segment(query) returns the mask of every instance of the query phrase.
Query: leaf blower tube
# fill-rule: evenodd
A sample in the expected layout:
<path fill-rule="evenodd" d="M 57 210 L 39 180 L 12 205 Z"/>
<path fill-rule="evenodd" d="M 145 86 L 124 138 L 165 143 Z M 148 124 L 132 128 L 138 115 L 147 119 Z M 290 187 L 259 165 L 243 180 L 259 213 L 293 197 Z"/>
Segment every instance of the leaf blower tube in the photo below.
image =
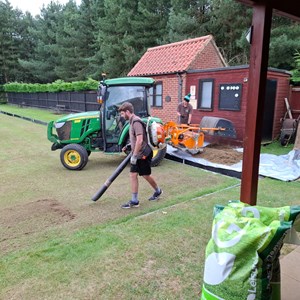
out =
<path fill-rule="evenodd" d="M 121 163 L 113 173 L 106 181 L 103 185 L 92 198 L 92 201 L 97 201 L 104 193 L 116 178 L 117 178 L 127 165 L 130 160 L 132 153 L 130 153 Z"/>

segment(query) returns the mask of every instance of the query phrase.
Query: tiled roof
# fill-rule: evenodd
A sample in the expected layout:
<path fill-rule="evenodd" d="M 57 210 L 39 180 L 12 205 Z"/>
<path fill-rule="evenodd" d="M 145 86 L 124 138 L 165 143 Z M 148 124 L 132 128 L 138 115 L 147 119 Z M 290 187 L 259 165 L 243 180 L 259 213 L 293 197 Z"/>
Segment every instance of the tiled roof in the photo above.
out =
<path fill-rule="evenodd" d="M 145 53 L 138 62 L 128 74 L 128 76 L 141 76 L 161 74 L 180 72 L 188 70 L 189 66 L 197 56 L 213 38 L 212 35 L 208 35 L 197 38 L 190 39 L 179 42 L 169 44 L 161 46 L 150 48 Z"/>

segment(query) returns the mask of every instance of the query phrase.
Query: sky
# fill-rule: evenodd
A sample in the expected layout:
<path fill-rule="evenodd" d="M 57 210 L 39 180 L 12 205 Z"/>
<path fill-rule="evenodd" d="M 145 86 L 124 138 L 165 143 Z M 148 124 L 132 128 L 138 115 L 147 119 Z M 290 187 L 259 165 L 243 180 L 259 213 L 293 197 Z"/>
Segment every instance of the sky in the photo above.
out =
<path fill-rule="evenodd" d="M 50 0 L 8 0 L 12 7 L 15 9 L 17 8 L 24 12 L 28 11 L 34 16 L 40 13 L 41 7 L 42 9 L 43 4 L 46 6 L 52 1 Z M 66 3 L 70 0 L 52 0 L 54 2 L 59 2 L 57 3 L 64 4 Z M 81 0 L 76 0 L 75 2 L 78 4 L 80 4 Z"/>

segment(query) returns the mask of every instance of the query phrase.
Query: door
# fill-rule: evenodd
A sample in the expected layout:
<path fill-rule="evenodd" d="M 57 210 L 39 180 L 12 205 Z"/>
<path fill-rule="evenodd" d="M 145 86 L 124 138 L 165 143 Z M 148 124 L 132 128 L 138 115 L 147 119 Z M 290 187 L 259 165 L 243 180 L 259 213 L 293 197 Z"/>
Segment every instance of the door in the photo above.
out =
<path fill-rule="evenodd" d="M 273 80 L 267 79 L 266 91 L 264 107 L 264 111 L 262 129 L 262 142 L 270 141 L 272 140 L 273 126 L 274 117 L 275 105 L 277 86 L 277 80 Z"/>

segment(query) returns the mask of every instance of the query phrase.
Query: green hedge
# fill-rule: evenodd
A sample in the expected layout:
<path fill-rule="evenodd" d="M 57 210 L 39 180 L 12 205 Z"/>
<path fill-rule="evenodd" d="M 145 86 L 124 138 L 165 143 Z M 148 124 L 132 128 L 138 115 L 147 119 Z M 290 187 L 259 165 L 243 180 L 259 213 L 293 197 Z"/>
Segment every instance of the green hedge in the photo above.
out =
<path fill-rule="evenodd" d="M 7 92 L 26 92 L 30 93 L 43 92 L 53 92 L 74 91 L 78 91 L 97 90 L 99 82 L 93 79 L 89 79 L 85 81 L 65 82 L 61 80 L 58 80 L 52 83 L 44 84 L 31 84 L 14 82 L 3 85 L 4 91 Z"/>

